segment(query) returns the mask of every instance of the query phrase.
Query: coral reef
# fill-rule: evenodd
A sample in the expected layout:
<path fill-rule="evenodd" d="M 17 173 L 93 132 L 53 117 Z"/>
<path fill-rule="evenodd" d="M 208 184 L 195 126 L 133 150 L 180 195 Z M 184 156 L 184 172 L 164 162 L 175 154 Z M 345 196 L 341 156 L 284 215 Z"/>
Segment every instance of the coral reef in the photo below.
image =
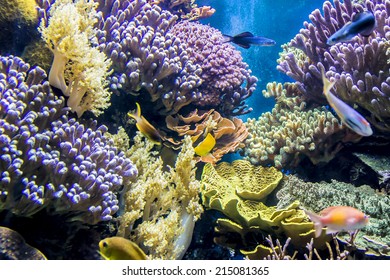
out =
<path fill-rule="evenodd" d="M 32 247 L 26 243 L 24 239 L 20 234 L 13 230 L 9 228 L 0 226 L 0 260 L 46 260 L 46 257 L 37 249 Z"/>
<path fill-rule="evenodd" d="M 49 83 L 43 81 L 46 77 L 45 72 L 38 67 L 30 69 L 28 64 L 24 63 L 19 57 L 0 57 L 0 148 L 1 152 L 0 163 L 0 210 L 10 210 L 15 214 L 23 216 L 30 216 L 43 209 L 47 209 L 56 214 L 66 213 L 69 218 L 91 224 L 111 219 L 113 214 L 118 210 L 118 200 L 115 193 L 125 183 L 137 175 L 137 170 L 130 160 L 117 150 L 113 145 L 103 134 L 108 130 L 103 126 L 97 127 L 96 122 L 92 122 L 87 128 L 73 119 L 66 118 L 68 110 L 64 105 L 64 98 L 57 98 L 51 91 Z"/>
<path fill-rule="evenodd" d="M 134 139 L 135 143 L 127 152 L 139 170 L 139 176 L 136 182 L 128 185 L 128 191 L 124 194 L 125 207 L 124 212 L 119 218 L 120 224 L 118 234 L 135 242 L 147 254 L 149 259 L 181 259 L 190 244 L 195 222 L 203 211 L 202 207 L 199 202 L 199 195 L 200 183 L 195 178 L 196 170 L 192 142 L 189 136 L 185 137 L 184 143 L 175 163 L 175 167 L 169 167 L 168 171 L 163 170 L 164 164 L 157 152 L 152 151 L 153 143 L 146 139 L 144 140 L 139 132 Z"/>
<path fill-rule="evenodd" d="M 237 160 L 230 164 L 223 162 L 215 166 L 210 164 L 206 164 L 203 170 L 201 182 L 202 201 L 206 208 L 218 210 L 227 216 L 229 219 L 221 218 L 217 220 L 216 232 L 221 236 L 215 238 L 215 242 L 223 245 L 238 248 L 244 255 L 251 254 L 251 247 L 256 247 L 260 241 L 253 242 L 253 236 L 261 235 L 265 232 L 279 237 L 286 236 L 290 237 L 293 244 L 297 246 L 303 246 L 310 241 L 310 238 L 314 237 L 313 223 L 309 221 L 304 212 L 299 207 L 299 202 L 295 201 L 283 208 L 278 208 L 275 206 L 267 206 L 265 203 L 267 196 L 277 187 L 283 176 L 282 173 L 273 167 L 252 166 L 248 161 L 241 160 Z M 317 241 L 320 245 L 327 237 L 323 235 Z M 238 235 L 238 240 L 230 240 L 228 236 Z M 266 244 L 262 244 L 266 252 L 270 253 Z"/>
<path fill-rule="evenodd" d="M 338 97 L 358 110 L 376 129 L 376 134 L 381 133 L 388 135 L 390 128 L 390 116 L 387 109 L 390 105 L 389 101 L 390 91 L 388 53 L 390 34 L 389 30 L 390 22 L 390 6 L 388 1 L 382 0 L 369 0 L 363 1 L 359 4 L 349 0 L 342 1 L 334 0 L 334 5 L 327 1 L 323 4 L 323 14 L 318 10 L 313 11 L 309 18 L 312 23 L 305 22 L 300 32 L 289 44 L 279 62 L 278 69 L 294 79 L 301 94 L 310 107 L 327 104 L 322 92 L 321 70 L 325 71 L 326 75 L 331 81 L 335 81 L 335 92 Z M 377 24 L 372 34 L 368 38 L 360 35 L 353 37 L 350 42 L 340 43 L 330 46 L 326 45 L 327 38 L 351 20 L 353 15 L 364 10 L 371 11 L 375 16 Z M 296 55 L 297 51 L 300 55 Z"/>
<path fill-rule="evenodd" d="M 99 13 L 97 40 L 97 47 L 107 55 L 113 62 L 113 68 L 114 72 L 109 79 L 111 89 L 115 91 L 126 92 L 157 103 L 155 105 L 161 113 L 168 114 L 179 111 L 184 106 L 199 98 L 199 94 L 196 89 L 202 82 L 199 76 L 201 71 L 200 67 L 193 64 L 188 55 L 185 46 L 168 30 L 176 23 L 177 17 L 155 5 L 151 5 L 144 0 L 128 1 L 104 1 L 100 0 L 98 9 Z"/>
<path fill-rule="evenodd" d="M 246 114 L 252 110 L 243 102 L 255 92 L 257 78 L 252 76 L 247 64 L 242 61 L 241 55 L 234 47 L 229 44 L 224 44 L 224 39 L 221 32 L 216 29 L 209 26 L 194 22 L 183 21 L 174 25 L 171 30 L 173 35 L 185 43 L 189 58 L 194 64 L 199 66 L 202 70 L 200 76 L 204 82 L 198 88 L 200 96 L 194 103 L 200 106 L 211 106 L 224 116 L 237 115 Z"/>
<path fill-rule="evenodd" d="M 296 167 L 305 157 L 309 158 L 313 164 L 330 161 L 343 147 L 346 143 L 359 141 L 362 138 L 348 129 L 342 124 L 340 124 L 336 117 L 324 107 L 308 109 L 306 104 L 297 93 L 297 88 L 296 84 L 283 84 L 269 83 L 267 86 L 267 91 L 263 91 L 263 95 L 267 97 L 275 97 L 277 102 L 272 111 L 264 113 L 257 119 L 248 119 L 245 125 L 248 129 L 248 136 L 245 141 L 245 145 L 241 153 L 245 159 L 250 160 L 252 164 L 272 164 L 279 169 Z"/>
<path fill-rule="evenodd" d="M 288 175 L 281 185 L 281 189 L 276 193 L 279 199 L 278 208 L 282 209 L 295 200 L 299 200 L 303 207 L 318 212 L 330 206 L 342 205 L 355 207 L 371 217 L 368 225 L 361 229 L 354 241 L 354 245 L 360 250 L 364 252 L 368 255 L 386 256 L 390 256 L 390 242 L 388 234 L 388 230 L 390 221 L 389 211 L 390 203 L 390 196 L 376 192 L 368 186 L 355 187 L 355 186 L 333 180 L 329 183 L 322 182 L 318 183 L 305 182 L 293 175 Z M 350 238 L 348 234 L 344 234 L 338 233 L 337 238 L 344 243 L 348 242 Z"/>
<path fill-rule="evenodd" d="M 206 162 L 217 163 L 226 153 L 234 152 L 238 149 L 243 147 L 243 142 L 249 133 L 246 128 L 241 119 L 233 117 L 232 120 L 222 117 L 217 111 L 211 110 L 205 112 L 196 110 L 185 116 L 178 114 L 174 116 L 167 116 L 166 119 L 167 127 L 171 130 L 177 132 L 180 137 L 188 135 L 199 140 L 204 139 L 209 132 L 215 139 L 216 143 L 210 153 L 212 156 L 197 157 L 198 160 Z"/>
<path fill-rule="evenodd" d="M 108 84 L 106 80 L 109 73 L 111 62 L 98 48 L 92 46 L 91 38 L 95 38 L 97 29 L 94 27 L 97 21 L 96 3 L 92 0 L 82 1 L 58 0 L 52 5 L 47 1 L 41 0 L 39 13 L 41 21 L 39 29 L 42 34 L 43 39 L 54 54 L 54 58 L 52 64 L 49 75 L 49 81 L 51 85 L 61 90 L 65 96 L 69 97 L 66 104 L 71 108 L 72 112 L 76 112 L 79 118 L 86 111 L 90 111 L 96 116 L 100 115 L 110 104 L 110 100 L 111 92 L 108 91 Z"/>
<path fill-rule="evenodd" d="M 335 82 L 335 93 L 342 100 L 351 105 L 376 127 L 375 135 L 381 134 L 388 138 L 389 115 L 386 109 L 389 105 L 390 88 L 389 83 L 389 66 L 386 54 L 388 48 L 390 7 L 387 2 L 379 0 L 368 0 L 361 4 L 353 3 L 349 0 L 342 2 L 335 0 L 333 6 L 328 0 L 323 5 L 324 15 L 317 9 L 309 16 L 312 23 L 304 22 L 305 28 L 287 45 L 283 46 L 284 51 L 280 55 L 278 69 L 295 80 L 294 84 L 283 84 L 269 83 L 263 94 L 267 97 L 274 96 L 277 102 L 272 112 L 263 113 L 258 120 L 250 119 L 246 123 L 249 133 L 242 154 L 254 164 L 272 164 L 279 168 L 288 168 L 295 167 L 305 158 L 309 158 L 313 164 L 330 161 L 346 144 L 358 142 L 363 138 L 341 124 L 333 114 L 324 107 L 327 103 L 322 91 L 321 71 L 325 71 L 330 80 Z M 327 38 L 349 21 L 353 15 L 364 10 L 373 11 L 378 24 L 370 37 L 355 36 L 350 42 L 340 43 L 330 46 L 326 44 Z"/>

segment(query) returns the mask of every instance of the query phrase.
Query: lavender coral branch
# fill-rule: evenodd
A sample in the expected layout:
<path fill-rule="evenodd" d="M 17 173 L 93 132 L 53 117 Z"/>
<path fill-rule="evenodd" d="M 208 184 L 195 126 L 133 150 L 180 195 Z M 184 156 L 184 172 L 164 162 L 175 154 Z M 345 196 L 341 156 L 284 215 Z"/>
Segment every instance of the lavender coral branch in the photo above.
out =
<path fill-rule="evenodd" d="M 379 132 L 386 133 L 390 131 L 390 114 L 387 109 L 390 105 L 390 65 L 387 61 L 388 57 L 387 52 L 390 35 L 390 2 L 385 0 L 364 0 L 359 4 L 349 0 L 342 1 L 334 0 L 333 4 L 326 0 L 323 6 L 323 14 L 318 10 L 313 11 L 310 17 L 311 23 L 305 22 L 304 27 L 300 32 L 289 44 L 286 55 L 279 62 L 278 69 L 295 80 L 305 100 L 310 107 L 327 104 L 322 94 L 321 70 L 326 71 L 326 76 L 335 81 L 335 93 L 344 101 L 354 106 L 376 127 Z M 357 35 L 349 42 L 339 43 L 329 47 L 326 43 L 327 38 L 351 20 L 354 15 L 365 10 L 371 11 L 375 16 L 377 24 L 372 34 L 368 37 Z M 303 53 L 297 56 L 297 50 Z"/>

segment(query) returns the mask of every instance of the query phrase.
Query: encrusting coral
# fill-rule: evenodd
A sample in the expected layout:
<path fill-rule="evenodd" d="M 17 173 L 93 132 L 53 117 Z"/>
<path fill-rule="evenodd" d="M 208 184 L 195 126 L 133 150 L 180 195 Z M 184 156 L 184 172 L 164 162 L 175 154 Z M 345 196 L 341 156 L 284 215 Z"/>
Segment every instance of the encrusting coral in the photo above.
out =
<path fill-rule="evenodd" d="M 248 129 L 248 136 L 245 141 L 245 146 L 241 152 L 244 156 L 244 158 L 250 160 L 252 164 L 272 164 L 279 169 L 284 168 L 296 167 L 305 157 L 309 158 L 314 164 L 321 162 L 327 162 L 333 158 L 343 147 L 346 143 L 359 141 L 362 137 L 347 129 L 344 125 L 339 123 L 338 119 L 328 110 L 324 107 L 308 109 L 306 104 L 297 93 L 296 85 L 287 83 L 283 85 L 270 82 L 267 86 L 267 91 L 263 91 L 263 95 L 267 97 L 274 96 L 277 102 L 271 112 L 264 113 L 257 119 L 248 119 L 245 124 Z"/>
<path fill-rule="evenodd" d="M 241 119 L 233 117 L 232 120 L 223 117 L 216 111 L 212 109 L 208 111 L 200 111 L 196 110 L 185 116 L 178 114 L 174 116 L 167 116 L 166 119 L 167 127 L 171 130 L 177 132 L 180 137 L 187 135 L 191 136 L 192 138 L 196 138 L 197 142 L 205 138 L 210 133 L 216 141 L 216 143 L 209 155 L 202 156 L 198 156 L 197 159 L 204 162 L 217 163 L 226 153 L 234 152 L 238 149 L 243 147 L 243 142 L 249 133 L 246 128 Z"/>
<path fill-rule="evenodd" d="M 17 232 L 9 228 L 0 226 L 0 260 L 47 260 L 44 254 L 37 249 L 32 247 L 26 243 L 23 237 Z"/>
<path fill-rule="evenodd" d="M 52 92 L 49 83 L 44 81 L 47 76 L 41 68 L 37 67 L 31 68 L 18 57 L 0 57 L 0 210 L 8 210 L 17 215 L 24 216 L 30 216 L 44 209 L 49 209 L 49 213 L 64 214 L 71 219 L 80 220 L 85 223 L 94 224 L 112 219 L 112 215 L 119 209 L 116 193 L 124 183 L 135 178 L 137 170 L 128 157 L 114 147 L 113 142 L 107 139 L 104 135 L 107 130 L 105 126 L 97 127 L 97 122 L 92 122 L 87 128 L 73 119 L 67 118 L 68 108 L 64 107 L 64 100 L 55 96 Z"/>
<path fill-rule="evenodd" d="M 378 193 L 367 185 L 356 187 L 350 184 L 341 182 L 334 180 L 330 183 L 323 182 L 319 183 L 306 182 L 293 175 L 288 175 L 285 180 L 281 183 L 281 188 L 277 194 L 279 200 L 278 207 L 282 209 L 295 200 L 299 200 L 302 206 L 315 212 L 319 212 L 327 207 L 331 206 L 342 205 L 355 207 L 370 216 L 370 222 L 358 232 L 353 244 L 357 249 L 363 251 L 366 255 L 390 256 L 390 242 L 388 234 L 388 230 L 390 221 L 390 197 L 384 194 Z M 348 243 L 350 238 L 349 234 L 338 233 L 337 238 L 344 243 Z"/>
<path fill-rule="evenodd" d="M 199 202 L 200 183 L 195 178 L 196 170 L 192 142 L 189 136 L 185 137 L 184 143 L 173 167 L 169 167 L 168 171 L 163 171 L 164 165 L 158 153 L 152 151 L 154 144 L 143 138 L 139 132 L 134 139 L 135 143 L 128 151 L 130 157 L 140 171 L 137 181 L 129 185 L 124 197 L 125 210 L 119 218 L 120 224 L 118 234 L 135 242 L 143 249 L 150 259 L 181 259 L 186 251 L 191 241 L 195 222 L 204 210 Z"/>
<path fill-rule="evenodd" d="M 294 79 L 304 99 L 311 106 L 316 105 L 325 105 L 326 101 L 322 93 L 321 71 L 325 71 L 326 75 L 331 81 L 335 81 L 334 93 L 345 102 L 351 105 L 365 117 L 376 129 L 376 133 L 383 133 L 387 135 L 390 130 L 390 114 L 387 109 L 390 105 L 389 97 L 390 91 L 388 54 L 388 42 L 390 38 L 389 28 L 390 24 L 390 5 L 388 0 L 366 0 L 359 3 L 349 0 L 342 1 L 334 0 L 333 6 L 328 0 L 323 5 L 323 15 L 317 8 L 310 16 L 311 23 L 306 22 L 300 32 L 289 44 L 279 62 L 278 69 Z M 348 42 L 340 43 L 330 46 L 326 44 L 327 38 L 351 20 L 353 16 L 365 10 L 372 12 L 376 19 L 376 26 L 370 36 L 366 37 L 359 35 L 354 37 Z M 299 57 L 295 54 L 299 52 Z"/>
<path fill-rule="evenodd" d="M 96 35 L 97 14 L 96 9 L 97 3 L 91 0 L 86 1 L 82 0 L 74 2 L 70 0 L 57 0 L 51 6 L 49 1 L 41 0 L 39 13 L 41 21 L 39 29 L 46 44 L 50 48 L 54 55 L 54 59 L 49 74 L 49 81 L 51 85 L 61 90 L 64 95 L 68 97 L 67 104 L 79 117 L 86 111 L 90 111 L 96 116 L 100 115 L 110 104 L 110 98 L 111 94 L 108 90 L 108 83 L 106 79 L 110 73 L 109 69 L 111 62 L 103 52 L 92 46 L 92 40 Z"/>

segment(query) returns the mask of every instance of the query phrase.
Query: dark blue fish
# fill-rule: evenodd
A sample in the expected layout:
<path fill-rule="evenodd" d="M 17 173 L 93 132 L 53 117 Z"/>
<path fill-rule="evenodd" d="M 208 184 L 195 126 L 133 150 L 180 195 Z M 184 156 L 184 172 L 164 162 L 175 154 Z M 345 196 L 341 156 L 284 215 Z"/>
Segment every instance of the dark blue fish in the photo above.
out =
<path fill-rule="evenodd" d="M 373 31 L 376 26 L 376 21 L 375 17 L 373 13 L 369 11 L 365 11 L 363 12 L 357 13 L 353 16 L 352 21 L 343 26 L 340 30 L 336 31 L 333 35 L 328 38 L 327 43 L 329 45 L 333 45 L 340 42 L 344 42 L 349 41 L 354 37 L 359 34 L 363 36 L 369 36 Z"/>
<path fill-rule="evenodd" d="M 234 36 L 224 35 L 227 39 L 228 40 L 223 43 L 231 42 L 246 49 L 248 49 L 251 45 L 268 46 L 273 46 L 276 44 L 274 40 L 267 38 L 258 36 L 254 36 L 252 33 L 248 32 L 244 32 Z"/>

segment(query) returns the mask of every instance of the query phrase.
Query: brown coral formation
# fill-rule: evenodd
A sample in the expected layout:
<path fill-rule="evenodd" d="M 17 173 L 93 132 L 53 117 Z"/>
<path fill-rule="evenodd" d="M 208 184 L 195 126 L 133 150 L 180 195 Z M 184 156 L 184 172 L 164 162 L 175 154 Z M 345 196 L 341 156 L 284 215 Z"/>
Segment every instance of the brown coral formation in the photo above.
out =
<path fill-rule="evenodd" d="M 243 141 L 247 138 L 248 132 L 242 120 L 234 117 L 232 119 L 224 118 L 216 111 L 212 110 L 206 111 L 201 111 L 195 110 L 186 116 L 178 115 L 174 116 L 168 116 L 166 119 L 167 127 L 171 130 L 177 132 L 178 136 L 188 135 L 196 139 L 200 140 L 205 137 L 209 133 L 215 138 L 216 144 L 210 153 L 213 156 L 202 157 L 198 157 L 198 160 L 208 162 L 217 163 L 226 153 L 234 152 L 243 147 Z"/>
<path fill-rule="evenodd" d="M 212 16 L 216 10 L 208 6 L 198 7 L 195 0 L 148 0 L 148 2 L 152 4 L 159 5 L 162 9 L 167 10 L 183 19 L 192 20 L 198 20 L 202 18 L 206 18 Z"/>
<path fill-rule="evenodd" d="M 301 96 L 296 94 L 297 89 L 295 84 L 288 84 L 283 85 L 274 83 L 267 84 L 267 90 L 262 93 L 267 97 L 275 96 L 277 103 L 272 111 L 264 113 L 257 119 L 248 119 L 246 123 L 249 133 L 248 137 L 245 142 L 245 146 L 243 150 L 243 155 L 254 164 L 272 164 L 279 168 L 296 167 L 302 159 L 307 157 L 315 164 L 322 162 L 327 162 L 333 158 L 343 147 L 348 142 L 354 142 L 358 141 L 362 138 L 348 129 L 328 110 L 324 107 L 320 107 L 312 109 L 306 108 L 306 103 L 301 100 Z"/>

